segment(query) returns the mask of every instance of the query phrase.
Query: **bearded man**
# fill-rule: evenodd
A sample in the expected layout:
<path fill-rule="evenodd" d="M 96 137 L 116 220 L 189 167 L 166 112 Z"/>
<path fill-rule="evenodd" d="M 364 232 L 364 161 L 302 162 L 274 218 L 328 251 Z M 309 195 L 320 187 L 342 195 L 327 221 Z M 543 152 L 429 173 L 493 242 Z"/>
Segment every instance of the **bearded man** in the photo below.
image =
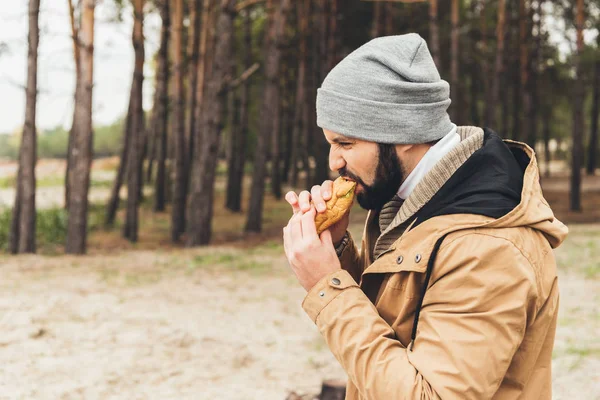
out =
<path fill-rule="evenodd" d="M 317 212 L 324 212 L 324 202 L 331 198 L 332 180 L 302 192 L 285 194 L 294 214 L 283 231 L 286 256 L 301 285 L 307 290 L 302 306 L 322 334 L 331 351 L 348 375 L 346 399 L 551 399 L 551 363 L 559 301 L 554 250 L 565 239 L 568 229 L 556 218 L 542 194 L 535 152 L 527 144 L 501 139 L 492 129 L 454 125 L 446 112 L 450 103 L 448 83 L 441 79 L 425 42 L 417 33 L 373 39 L 347 56 L 326 77 L 317 93 L 317 122 L 330 146 L 329 169 L 356 182 L 355 197 L 360 207 L 369 210 L 359 249 L 348 231 L 349 214 L 318 236 L 313 223 Z"/>

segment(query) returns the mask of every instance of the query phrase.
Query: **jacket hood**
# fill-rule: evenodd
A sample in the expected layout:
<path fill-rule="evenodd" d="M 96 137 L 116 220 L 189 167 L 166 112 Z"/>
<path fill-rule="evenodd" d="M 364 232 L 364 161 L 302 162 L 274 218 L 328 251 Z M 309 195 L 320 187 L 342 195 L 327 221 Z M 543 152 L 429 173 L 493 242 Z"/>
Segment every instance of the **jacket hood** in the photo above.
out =
<path fill-rule="evenodd" d="M 529 227 L 542 232 L 552 247 L 556 248 L 562 243 L 568 232 L 567 227 L 555 217 L 542 192 L 537 162 L 533 150 L 526 144 L 509 140 L 503 140 L 490 129 L 485 128 L 483 145 L 466 160 L 431 199 L 415 216 L 416 220 L 411 229 L 433 217 L 456 214 L 473 214 L 494 218 L 484 226 L 501 228 L 516 227 Z"/>

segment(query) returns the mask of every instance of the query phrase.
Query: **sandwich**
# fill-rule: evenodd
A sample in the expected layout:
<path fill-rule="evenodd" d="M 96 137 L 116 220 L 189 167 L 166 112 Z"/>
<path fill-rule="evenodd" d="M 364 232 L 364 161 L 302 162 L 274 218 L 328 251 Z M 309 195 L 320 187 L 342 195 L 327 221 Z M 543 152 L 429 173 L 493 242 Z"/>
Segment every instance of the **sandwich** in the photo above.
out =
<path fill-rule="evenodd" d="M 333 183 L 332 197 L 326 201 L 326 211 L 322 213 L 317 213 L 315 219 L 315 223 L 318 235 L 340 220 L 349 210 L 353 202 L 354 196 L 355 194 L 356 182 L 339 176 Z"/>

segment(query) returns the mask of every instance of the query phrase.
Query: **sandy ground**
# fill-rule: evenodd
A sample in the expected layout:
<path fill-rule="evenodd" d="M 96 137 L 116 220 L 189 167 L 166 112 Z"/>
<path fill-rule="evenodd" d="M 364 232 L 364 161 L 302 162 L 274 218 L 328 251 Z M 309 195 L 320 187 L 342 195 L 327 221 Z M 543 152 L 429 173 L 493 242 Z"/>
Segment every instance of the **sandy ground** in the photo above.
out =
<path fill-rule="evenodd" d="M 344 372 L 301 307 L 305 292 L 290 273 L 280 247 L 272 246 L 263 252 L 253 253 L 243 249 L 217 248 L 161 252 L 131 251 L 109 256 L 67 257 L 3 256 L 0 286 L 0 399 L 284 399 L 289 391 L 318 394 L 323 379 L 346 377 Z M 586 279 L 571 271 L 561 273 L 561 312 L 553 363 L 555 399 L 600 399 L 600 307 L 600 280 Z M 220 267 L 197 265 L 202 257 L 230 261 Z M 241 262 L 264 267 L 245 270 L 233 267 Z"/>

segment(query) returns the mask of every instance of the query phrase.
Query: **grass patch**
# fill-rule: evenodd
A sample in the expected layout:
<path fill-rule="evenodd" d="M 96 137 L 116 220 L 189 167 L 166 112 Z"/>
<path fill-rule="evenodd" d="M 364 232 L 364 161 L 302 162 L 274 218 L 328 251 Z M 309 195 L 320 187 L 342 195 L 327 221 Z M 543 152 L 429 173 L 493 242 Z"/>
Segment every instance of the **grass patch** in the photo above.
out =
<path fill-rule="evenodd" d="M 36 238 L 37 252 L 41 254 L 50 255 L 54 255 L 59 254 L 66 241 L 68 218 L 68 214 L 66 210 L 62 208 L 53 208 L 49 209 L 36 210 Z M 0 213 L 0 250 L 8 253 L 9 247 L 10 233 L 12 217 L 12 209 L 3 209 Z M 104 216 L 104 206 L 97 204 L 90 204 L 88 208 L 88 232 L 92 232 L 99 229 L 102 225 Z"/>
<path fill-rule="evenodd" d="M 267 261 L 263 261 L 255 258 L 248 252 L 233 252 L 229 253 L 211 254 L 198 255 L 194 256 L 188 263 L 188 274 L 198 269 L 216 269 L 228 271 L 245 271 L 257 274 L 268 272 L 271 268 L 271 264 Z"/>
<path fill-rule="evenodd" d="M 600 279 L 600 225 L 569 225 L 570 232 L 566 240 L 556 251 L 556 255 L 559 267 L 563 269 L 583 275 L 587 279 Z"/>

